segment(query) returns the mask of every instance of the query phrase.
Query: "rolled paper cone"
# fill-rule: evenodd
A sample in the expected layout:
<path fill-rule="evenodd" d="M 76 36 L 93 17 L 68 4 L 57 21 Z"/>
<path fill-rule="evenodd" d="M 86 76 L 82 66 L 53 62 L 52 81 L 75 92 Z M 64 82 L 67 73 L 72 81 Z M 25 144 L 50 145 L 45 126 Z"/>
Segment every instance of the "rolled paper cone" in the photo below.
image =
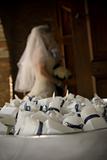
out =
<path fill-rule="evenodd" d="M 107 126 L 107 124 L 103 118 L 101 117 L 100 116 L 94 107 L 84 107 L 82 111 L 81 112 L 81 119 L 82 117 L 84 124 L 84 128 L 83 126 L 84 131 L 91 130 L 93 130 L 101 128 L 106 128 Z"/>
<path fill-rule="evenodd" d="M 47 134 L 66 134 L 64 133 L 68 134 L 66 133 L 71 133 L 75 132 L 73 129 L 63 125 L 63 124 L 57 122 L 50 118 L 46 121 L 45 120 L 46 131 L 47 129 Z"/>
<path fill-rule="evenodd" d="M 7 133 L 8 127 L 3 124 L 0 122 L 0 135 L 6 135 Z"/>
<path fill-rule="evenodd" d="M 15 99 L 21 103 L 22 99 L 20 99 L 15 93 Z"/>
<path fill-rule="evenodd" d="M 70 93 L 68 93 L 68 89 L 64 98 L 66 101 L 70 101 L 74 100 L 74 94 Z"/>
<path fill-rule="evenodd" d="M 54 91 L 52 97 L 55 98 L 55 93 Z"/>
<path fill-rule="evenodd" d="M 67 88 L 65 98 L 67 98 L 69 94 L 69 90 Z"/>
<path fill-rule="evenodd" d="M 82 130 L 83 126 L 83 122 L 80 116 L 79 118 L 77 115 L 72 115 L 74 116 L 69 116 L 64 119 L 63 122 L 64 125 L 69 127 L 73 129 L 74 131 L 78 131 Z"/>

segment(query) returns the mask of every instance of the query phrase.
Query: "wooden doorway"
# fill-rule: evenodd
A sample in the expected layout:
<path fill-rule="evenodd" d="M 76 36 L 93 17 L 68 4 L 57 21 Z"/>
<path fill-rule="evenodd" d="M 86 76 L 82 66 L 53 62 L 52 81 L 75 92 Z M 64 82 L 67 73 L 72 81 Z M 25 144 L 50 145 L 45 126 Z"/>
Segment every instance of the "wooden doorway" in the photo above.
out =
<path fill-rule="evenodd" d="M 85 6 L 84 1 L 80 1 L 74 0 L 76 1 L 64 0 L 60 0 L 62 1 L 58 1 L 58 21 L 62 43 L 62 48 L 63 54 L 65 58 L 65 64 L 67 68 L 71 70 L 72 74 L 72 78 L 69 82 L 68 85 L 68 89 L 70 89 L 70 93 L 71 92 L 75 94 L 79 94 L 83 96 L 91 98 L 93 96 L 94 92 L 93 82 L 91 70 L 90 55 L 90 50 L 87 28 L 87 23 L 85 13 Z"/>
<path fill-rule="evenodd" d="M 92 70 L 92 74 L 95 78 L 95 88 L 98 95 L 104 98 L 107 97 L 107 19 L 107 6 L 105 2 L 95 0 L 91 2 L 89 0 L 87 1 L 90 18 L 91 38 L 92 36 L 92 60 L 91 64 Z"/>
<path fill-rule="evenodd" d="M 76 75 L 75 68 L 74 59 L 73 42 L 72 43 L 73 38 L 72 31 L 73 30 L 72 25 L 72 15 L 71 2 L 69 1 L 58 1 L 57 7 L 58 6 L 57 10 L 58 16 L 58 23 L 60 31 L 61 46 L 63 57 L 64 55 L 64 60 L 66 61 L 64 61 L 66 68 L 67 68 L 71 71 L 72 75 L 72 77 L 68 82 L 68 86 L 67 86 L 69 91 L 75 93 L 77 93 Z"/>

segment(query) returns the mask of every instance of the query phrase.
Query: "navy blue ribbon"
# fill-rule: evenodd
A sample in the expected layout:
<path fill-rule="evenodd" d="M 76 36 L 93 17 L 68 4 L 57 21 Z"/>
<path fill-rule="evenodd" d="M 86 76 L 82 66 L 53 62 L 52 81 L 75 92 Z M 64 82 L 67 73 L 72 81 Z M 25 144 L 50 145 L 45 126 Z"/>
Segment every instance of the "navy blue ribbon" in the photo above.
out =
<path fill-rule="evenodd" d="M 60 110 L 56 108 L 52 107 L 51 107 L 46 110 L 48 111 L 50 111 L 54 110 L 58 112 L 60 112 Z"/>
<path fill-rule="evenodd" d="M 42 111 L 43 107 L 44 106 L 40 106 L 40 111 Z"/>
<path fill-rule="evenodd" d="M 20 128 L 16 134 L 17 135 L 19 135 L 21 129 Z"/>
<path fill-rule="evenodd" d="M 31 107 L 27 105 L 27 102 L 24 106 L 25 111 L 31 111 Z"/>
<path fill-rule="evenodd" d="M 86 122 L 89 121 L 91 119 L 98 117 L 101 117 L 97 114 L 90 114 L 92 115 L 87 116 L 84 121 L 84 124 L 88 123 Z"/>
<path fill-rule="evenodd" d="M 65 101 L 63 99 L 62 102 L 60 106 L 62 108 L 63 105 Z"/>
<path fill-rule="evenodd" d="M 36 96 L 31 96 L 27 95 L 30 101 L 32 101 L 32 99 Z"/>
<path fill-rule="evenodd" d="M 35 102 L 37 105 L 38 103 L 38 101 L 36 100 L 32 101 Z"/>
<path fill-rule="evenodd" d="M 43 126 L 43 122 L 39 121 L 39 125 L 37 133 L 37 135 L 42 135 Z"/>
<path fill-rule="evenodd" d="M 82 129 L 83 128 L 83 124 L 75 125 L 68 122 L 66 122 L 67 126 L 71 128 Z"/>
<path fill-rule="evenodd" d="M 76 104 L 75 107 L 76 112 L 79 112 L 79 104 Z M 77 116 L 80 117 L 81 117 L 80 113 L 77 113 Z"/>

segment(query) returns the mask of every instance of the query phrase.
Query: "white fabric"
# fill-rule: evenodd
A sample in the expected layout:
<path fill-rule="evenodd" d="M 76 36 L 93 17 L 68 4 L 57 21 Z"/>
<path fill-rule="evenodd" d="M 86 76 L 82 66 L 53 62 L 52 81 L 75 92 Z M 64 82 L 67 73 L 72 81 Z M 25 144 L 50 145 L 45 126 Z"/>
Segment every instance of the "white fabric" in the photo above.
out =
<path fill-rule="evenodd" d="M 20 110 L 23 110 L 35 112 L 39 111 L 40 107 L 36 104 L 38 102 L 31 101 L 29 100 L 25 101 L 25 100 L 21 103 L 20 108 Z"/>
<path fill-rule="evenodd" d="M 10 125 L 15 125 L 16 121 L 16 116 L 18 112 L 18 108 L 16 107 L 7 106 L 5 105 L 0 111 L 0 118 L 1 116 L 0 120 L 3 124 Z"/>
<path fill-rule="evenodd" d="M 63 122 L 63 123 L 66 127 L 68 122 L 70 124 L 73 125 L 83 125 L 83 121 L 82 118 L 77 116 L 78 115 L 72 115 L 74 116 L 69 116 L 64 119 Z M 75 131 L 80 131 L 81 130 L 82 132 L 82 127 L 81 129 L 75 128 L 72 129 Z M 71 126 L 71 128 L 72 128 L 72 127 Z"/>
<path fill-rule="evenodd" d="M 92 104 L 93 104 L 95 108 L 101 116 L 102 116 L 104 112 L 104 108 L 107 104 L 105 103 L 103 99 L 101 99 L 96 93 L 92 99 Z"/>
<path fill-rule="evenodd" d="M 34 46 L 36 42 L 36 41 L 35 37 L 36 38 L 35 34 L 37 34 L 34 29 L 33 29 L 31 33 L 28 38 L 26 47 L 23 54 L 18 63 L 19 70 L 16 81 L 15 88 L 16 91 L 21 91 L 25 92 L 30 91 L 33 85 L 35 80 L 35 76 L 34 69 L 32 62 L 32 58 L 33 50 L 35 46 Z"/>
<path fill-rule="evenodd" d="M 60 111 L 61 106 L 63 99 L 62 97 L 56 96 L 57 97 L 53 98 L 49 105 L 49 108 L 55 108 L 59 110 Z"/>
<path fill-rule="evenodd" d="M 24 127 L 24 119 L 30 115 L 31 113 L 32 112 L 24 111 L 19 110 L 16 124 L 15 125 L 15 135 L 17 135 L 20 130 Z"/>
<path fill-rule="evenodd" d="M 40 111 L 33 113 L 35 112 L 23 111 L 20 110 L 18 115 L 17 122 L 15 126 L 15 135 L 19 134 L 20 135 L 30 135 L 28 136 L 32 135 L 36 135 L 37 133 L 38 128 L 39 126 L 39 122 L 43 122 L 47 120 L 47 115 Z M 43 134 L 46 134 L 46 132 L 43 132 Z"/>
<path fill-rule="evenodd" d="M 47 98 L 43 98 L 45 99 L 38 100 L 38 105 L 41 106 L 45 106 L 49 107 L 50 102 L 52 101 L 53 97 L 49 97 Z"/>
<path fill-rule="evenodd" d="M 94 130 L 100 128 L 106 128 L 107 126 L 107 122 L 103 119 L 105 118 L 99 117 L 95 117 L 93 118 L 88 120 L 86 124 L 84 125 L 84 129 L 85 131 L 90 130 Z M 81 117 L 83 120 L 83 121 L 89 116 L 94 114 L 99 115 L 95 108 L 93 107 L 84 107 L 82 111 L 81 112 Z"/>
<path fill-rule="evenodd" d="M 16 101 L 10 101 L 10 105 L 9 103 L 5 103 L 4 107 L 1 109 L 0 114 L 0 122 L 6 125 L 13 126 L 15 126 L 15 135 L 24 135 L 22 136 L 28 135 L 28 136 L 44 134 L 61 134 L 68 133 L 85 131 L 94 130 L 102 128 L 107 128 L 107 123 L 104 118 L 104 114 L 100 114 L 96 109 L 94 105 L 97 105 L 102 108 L 106 107 L 106 103 L 102 103 L 101 98 L 100 100 L 97 96 L 98 100 L 96 101 L 91 101 L 86 98 L 80 96 L 74 97 L 74 95 L 70 94 L 69 94 L 65 97 L 55 96 L 42 99 L 37 99 L 39 98 L 35 96 L 29 97 L 27 95 L 26 99 L 21 100 L 20 103 L 19 108 L 17 105 Z M 17 121 L 16 120 L 16 115 L 18 112 Z M 17 107 L 15 107 L 15 103 L 16 105 Z"/>
<path fill-rule="evenodd" d="M 69 93 L 69 95 L 67 91 L 67 94 L 64 98 L 64 103 L 61 109 L 61 113 L 64 114 L 68 114 L 71 110 L 72 109 L 68 107 L 74 102 L 75 98 L 74 99 L 74 94 Z"/>
<path fill-rule="evenodd" d="M 63 122 L 63 115 L 56 111 L 52 111 L 47 115 L 50 115 L 48 116 L 52 118 L 50 119 L 54 119 L 53 120 L 58 122 L 61 123 Z"/>
<path fill-rule="evenodd" d="M 75 132 L 73 129 L 66 126 L 62 124 L 57 122 L 58 121 L 55 121 L 51 118 L 49 118 L 46 122 L 45 120 L 45 124 L 47 129 L 47 134 L 59 134 L 70 133 Z"/>

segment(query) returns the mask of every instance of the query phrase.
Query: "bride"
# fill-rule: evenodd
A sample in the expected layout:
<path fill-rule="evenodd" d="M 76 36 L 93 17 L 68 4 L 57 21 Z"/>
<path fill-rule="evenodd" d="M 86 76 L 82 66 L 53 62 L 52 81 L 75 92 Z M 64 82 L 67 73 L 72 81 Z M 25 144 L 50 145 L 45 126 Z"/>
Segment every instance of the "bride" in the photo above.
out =
<path fill-rule="evenodd" d="M 21 92 L 26 93 L 30 96 L 38 96 L 43 98 L 52 96 L 53 92 L 55 92 L 56 96 L 58 93 L 56 87 L 57 85 L 60 86 L 62 85 L 62 82 L 56 78 L 55 77 L 53 74 L 53 70 L 55 66 L 61 63 L 62 59 L 57 46 L 56 42 L 53 37 L 52 33 L 48 25 L 39 25 L 41 26 L 34 27 L 28 37 L 26 45 L 24 52 L 21 57 L 18 63 L 19 70 L 17 75 L 15 85 L 15 89 L 17 92 Z"/>

